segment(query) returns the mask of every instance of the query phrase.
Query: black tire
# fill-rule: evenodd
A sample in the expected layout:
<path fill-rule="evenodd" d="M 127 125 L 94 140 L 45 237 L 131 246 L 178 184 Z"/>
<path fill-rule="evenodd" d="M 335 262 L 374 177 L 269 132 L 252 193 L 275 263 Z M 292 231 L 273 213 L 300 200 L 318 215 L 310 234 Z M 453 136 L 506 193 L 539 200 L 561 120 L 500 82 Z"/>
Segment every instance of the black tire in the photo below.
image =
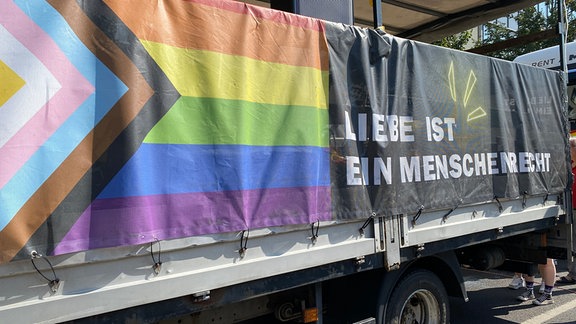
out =
<path fill-rule="evenodd" d="M 385 316 L 382 323 L 390 324 L 445 324 L 449 323 L 449 303 L 448 296 L 441 280 L 432 272 L 425 270 L 415 270 L 405 275 L 398 283 L 394 289 L 389 299 Z"/>

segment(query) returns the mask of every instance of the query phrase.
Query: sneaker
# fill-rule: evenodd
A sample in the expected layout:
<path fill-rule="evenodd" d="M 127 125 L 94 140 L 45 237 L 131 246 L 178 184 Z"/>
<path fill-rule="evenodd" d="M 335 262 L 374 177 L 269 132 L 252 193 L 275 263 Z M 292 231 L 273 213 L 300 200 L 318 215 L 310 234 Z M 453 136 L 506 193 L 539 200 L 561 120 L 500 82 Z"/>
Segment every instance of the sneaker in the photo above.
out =
<path fill-rule="evenodd" d="M 536 305 L 540 306 L 541 305 L 553 304 L 554 302 L 552 298 L 551 294 L 543 293 L 545 294 L 540 295 L 538 298 L 532 301 L 533 304 Z"/>
<path fill-rule="evenodd" d="M 508 286 L 509 289 L 514 289 L 514 290 L 525 287 L 525 280 L 520 276 L 514 275 L 514 276 L 511 282 Z"/>
<path fill-rule="evenodd" d="M 530 300 L 535 299 L 535 295 L 534 294 L 533 289 L 526 289 L 525 292 L 518 296 L 517 295 L 517 300 L 522 301 L 526 301 Z"/>
<path fill-rule="evenodd" d="M 542 294 L 544 293 L 545 289 L 545 283 L 543 280 L 542 282 L 539 289 L 539 293 Z"/>

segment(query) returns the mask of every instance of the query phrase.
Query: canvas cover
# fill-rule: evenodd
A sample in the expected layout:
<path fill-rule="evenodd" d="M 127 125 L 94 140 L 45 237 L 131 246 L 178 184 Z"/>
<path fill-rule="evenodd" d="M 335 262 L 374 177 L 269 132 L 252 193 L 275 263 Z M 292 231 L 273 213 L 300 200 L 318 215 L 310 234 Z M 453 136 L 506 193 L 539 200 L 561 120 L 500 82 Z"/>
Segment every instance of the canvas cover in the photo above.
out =
<path fill-rule="evenodd" d="M 455 207 L 462 204 L 561 192 L 568 186 L 566 93 L 559 73 L 399 39 L 374 30 L 366 30 L 227 1 L 198 0 L 2 1 L 0 13 L 0 256 L 0 263 L 28 257 L 32 249 L 47 255 L 276 226 L 356 219 Z"/>

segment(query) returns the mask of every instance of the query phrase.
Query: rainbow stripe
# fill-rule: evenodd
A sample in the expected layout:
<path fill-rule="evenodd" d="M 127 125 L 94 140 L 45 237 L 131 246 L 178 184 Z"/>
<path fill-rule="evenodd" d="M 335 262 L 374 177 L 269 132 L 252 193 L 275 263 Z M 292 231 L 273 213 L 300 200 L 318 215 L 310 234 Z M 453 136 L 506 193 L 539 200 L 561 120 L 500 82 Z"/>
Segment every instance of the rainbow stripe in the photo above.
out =
<path fill-rule="evenodd" d="M 163 1 L 164 14 L 159 14 L 158 2 L 137 0 L 132 3 L 106 1 L 108 5 L 137 37 L 146 51 L 166 76 L 180 97 L 146 135 L 138 150 L 85 211 L 56 248 L 54 253 L 63 253 L 83 249 L 148 242 L 155 239 L 165 239 L 262 227 L 306 223 L 331 219 L 330 173 L 328 139 L 328 54 L 320 22 L 305 18 L 273 14 L 237 3 L 197 1 Z M 246 33 L 237 24 L 252 25 L 256 32 Z M 150 30 L 149 26 L 158 24 L 167 27 Z M 132 5 L 138 6 L 139 11 L 128 10 Z M 98 239 L 85 240 L 91 234 Z M 142 20 L 142 15 L 151 19 Z"/>

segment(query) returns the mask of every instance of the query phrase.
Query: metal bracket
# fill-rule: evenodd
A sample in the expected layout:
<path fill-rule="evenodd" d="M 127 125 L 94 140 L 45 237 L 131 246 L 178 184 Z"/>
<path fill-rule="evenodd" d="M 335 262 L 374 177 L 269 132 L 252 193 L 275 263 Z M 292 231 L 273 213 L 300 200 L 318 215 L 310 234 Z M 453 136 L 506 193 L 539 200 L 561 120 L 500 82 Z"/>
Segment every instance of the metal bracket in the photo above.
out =
<path fill-rule="evenodd" d="M 422 255 L 422 253 L 425 249 L 425 245 L 423 244 L 418 244 L 416 247 L 416 249 L 415 254 L 417 258 L 421 257 Z"/>
<path fill-rule="evenodd" d="M 205 291 L 199 292 L 192 294 L 193 302 L 197 303 L 206 301 L 210 300 L 211 296 L 210 294 L 210 290 Z"/>
<path fill-rule="evenodd" d="M 365 265 L 366 259 L 365 261 L 365 256 L 360 256 L 355 258 L 355 264 L 357 268 L 357 269 L 361 267 L 364 263 Z"/>
<path fill-rule="evenodd" d="M 399 215 L 395 215 L 393 216 L 384 218 L 385 245 L 385 267 L 389 270 L 394 270 L 400 268 L 400 230 Z"/>

